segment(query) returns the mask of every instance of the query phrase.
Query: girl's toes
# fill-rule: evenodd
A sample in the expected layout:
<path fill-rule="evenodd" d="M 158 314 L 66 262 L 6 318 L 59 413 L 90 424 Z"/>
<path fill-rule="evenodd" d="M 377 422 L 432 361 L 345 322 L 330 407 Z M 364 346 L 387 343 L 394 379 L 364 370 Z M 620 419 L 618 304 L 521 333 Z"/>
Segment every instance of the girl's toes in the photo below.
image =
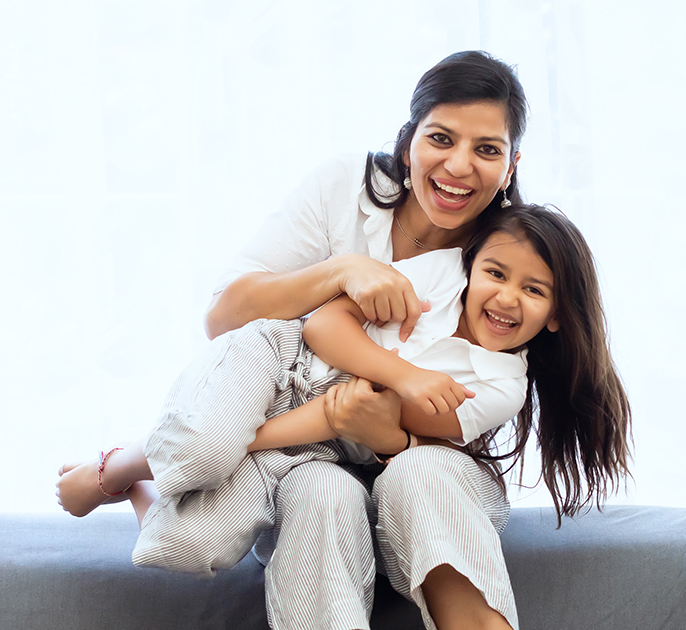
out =
<path fill-rule="evenodd" d="M 61 478 L 65 473 L 69 472 L 81 464 L 77 463 L 66 463 L 61 466 L 58 470 L 58 474 Z"/>

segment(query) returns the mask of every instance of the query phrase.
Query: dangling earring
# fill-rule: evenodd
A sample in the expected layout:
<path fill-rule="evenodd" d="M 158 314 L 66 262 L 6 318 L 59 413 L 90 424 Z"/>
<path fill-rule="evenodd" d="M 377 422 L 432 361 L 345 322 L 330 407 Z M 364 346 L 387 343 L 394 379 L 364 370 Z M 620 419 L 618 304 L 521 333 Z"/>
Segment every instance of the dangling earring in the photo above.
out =
<path fill-rule="evenodd" d="M 406 172 L 407 174 L 403 182 L 404 187 L 409 191 L 412 187 L 411 178 L 410 179 L 409 167 Z"/>
<path fill-rule="evenodd" d="M 503 208 L 507 208 L 509 207 L 513 204 L 512 203 L 507 197 L 506 193 L 506 189 L 503 189 L 503 199 L 500 204 L 502 209 Z"/>

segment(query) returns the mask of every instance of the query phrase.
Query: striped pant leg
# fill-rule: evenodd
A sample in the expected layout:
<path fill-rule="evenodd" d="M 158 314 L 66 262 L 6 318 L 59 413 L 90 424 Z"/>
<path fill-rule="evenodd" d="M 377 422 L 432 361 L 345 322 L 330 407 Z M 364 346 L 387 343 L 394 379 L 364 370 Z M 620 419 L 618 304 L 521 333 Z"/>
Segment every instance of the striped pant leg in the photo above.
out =
<path fill-rule="evenodd" d="M 248 553 L 261 531 L 274 525 L 273 492 L 277 481 L 264 476 L 251 455 L 242 461 L 233 475 L 216 489 L 195 491 L 162 497 L 150 507 L 141 524 L 141 531 L 132 555 L 135 566 L 163 568 L 168 570 L 189 572 L 206 577 L 212 577 L 218 568 L 231 568 Z"/>
<path fill-rule="evenodd" d="M 294 468 L 311 461 L 319 460 L 327 462 L 337 461 L 339 453 L 324 443 L 281 450 L 260 451 L 246 457 L 231 477 L 215 489 L 191 491 L 161 498 L 151 506 L 141 524 L 141 530 L 133 555 L 133 561 L 136 566 L 161 568 L 212 576 L 219 568 L 231 568 L 247 554 L 261 532 L 275 525 L 274 494 L 280 481 Z"/>
<path fill-rule="evenodd" d="M 258 320 L 215 339 L 201 358 L 189 366 L 178 378 L 167 399 L 157 424 L 149 436 L 144 450 L 159 492 L 164 497 L 191 490 L 215 488 L 232 474 L 246 455 L 248 445 L 254 440 L 255 432 L 265 421 L 265 417 L 279 396 L 290 399 L 290 392 L 279 392 L 279 384 L 297 357 L 301 340 L 301 321 Z"/>
<path fill-rule="evenodd" d="M 478 588 L 490 606 L 502 614 L 514 629 L 519 629 L 514 597 L 499 538 L 509 518 L 509 505 L 497 483 L 467 455 L 456 450 L 438 446 L 423 446 L 406 451 L 395 457 L 374 485 L 373 498 L 378 511 L 377 540 L 391 583 L 396 590 L 419 605 L 427 629 L 434 630 L 435 625 L 428 612 L 421 588 L 428 572 L 441 564 L 448 564 L 465 576 Z"/>
<path fill-rule="evenodd" d="M 274 531 L 277 546 L 265 571 L 265 583 L 268 617 L 272 630 L 368 630 L 374 592 L 375 566 L 371 526 L 373 507 L 368 491 L 355 477 L 333 462 L 313 461 L 294 468 L 281 480 L 275 494 L 276 520 Z"/>

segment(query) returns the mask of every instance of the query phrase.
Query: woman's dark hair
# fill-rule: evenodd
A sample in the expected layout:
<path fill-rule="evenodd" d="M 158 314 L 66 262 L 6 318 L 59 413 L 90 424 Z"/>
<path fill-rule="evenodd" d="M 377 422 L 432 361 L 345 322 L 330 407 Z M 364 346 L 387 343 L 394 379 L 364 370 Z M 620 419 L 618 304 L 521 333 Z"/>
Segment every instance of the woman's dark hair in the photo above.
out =
<path fill-rule="evenodd" d="M 630 406 L 609 351 L 605 320 L 593 256 L 584 238 L 574 224 L 559 212 L 535 205 L 514 205 L 489 214 L 488 223 L 473 235 L 463 254 L 466 271 L 470 274 L 475 257 L 492 234 L 504 232 L 530 244 L 552 272 L 555 316 L 560 328 L 554 334 L 545 328 L 528 343 L 528 389 L 525 403 L 517 418 L 515 447 L 507 455 L 493 455 L 490 450 L 494 444 L 495 432 L 483 436 L 464 449 L 473 456 L 486 462 L 515 456 L 509 471 L 522 456 L 537 413 L 538 423 L 535 429 L 542 458 L 542 477 L 553 498 L 560 523 L 561 515 L 573 516 L 583 507 L 596 503 L 598 507 L 628 474 L 631 415 Z"/>
<path fill-rule="evenodd" d="M 510 160 L 513 161 L 526 128 L 527 104 L 523 88 L 511 67 L 482 51 L 468 51 L 451 54 L 428 71 L 420 78 L 413 94 L 410 106 L 410 120 L 400 129 L 392 155 L 381 152 L 368 155 L 365 176 L 367 195 L 378 208 L 390 209 L 404 205 L 409 192 L 401 185 L 406 175 L 406 167 L 402 158 L 409 148 L 417 127 L 437 105 L 453 103 L 462 104 L 484 101 L 506 104 L 507 110 L 507 123 L 511 146 Z M 399 186 L 397 196 L 390 199 L 381 191 L 375 181 L 375 166 Z M 506 192 L 509 199 L 514 203 L 521 202 L 515 169 Z M 498 201 L 492 200 L 486 210 L 500 206 Z"/>

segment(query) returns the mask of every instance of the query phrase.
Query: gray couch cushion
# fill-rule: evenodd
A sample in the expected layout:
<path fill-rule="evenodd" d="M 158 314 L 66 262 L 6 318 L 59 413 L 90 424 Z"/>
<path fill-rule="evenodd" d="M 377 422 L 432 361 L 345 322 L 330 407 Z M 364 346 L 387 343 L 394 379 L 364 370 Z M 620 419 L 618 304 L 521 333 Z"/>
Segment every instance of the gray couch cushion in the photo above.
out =
<path fill-rule="evenodd" d="M 129 514 L 108 513 L 104 509 L 81 520 L 65 515 L 0 515 L 0 628 L 10 630 L 168 630 L 213 629 L 267 630 L 262 568 L 250 554 L 232 571 L 220 571 L 215 579 L 200 580 L 191 576 L 132 567 L 130 556 L 137 534 L 135 518 Z M 515 509 L 503 537 L 503 546 L 517 600 L 522 630 L 683 630 L 686 626 L 686 509 L 631 507 L 609 507 L 603 515 L 595 511 L 574 521 L 566 520 L 558 532 L 551 508 Z M 375 630 L 423 628 L 415 606 L 394 593 L 384 578 L 378 580 L 372 626 Z"/>

